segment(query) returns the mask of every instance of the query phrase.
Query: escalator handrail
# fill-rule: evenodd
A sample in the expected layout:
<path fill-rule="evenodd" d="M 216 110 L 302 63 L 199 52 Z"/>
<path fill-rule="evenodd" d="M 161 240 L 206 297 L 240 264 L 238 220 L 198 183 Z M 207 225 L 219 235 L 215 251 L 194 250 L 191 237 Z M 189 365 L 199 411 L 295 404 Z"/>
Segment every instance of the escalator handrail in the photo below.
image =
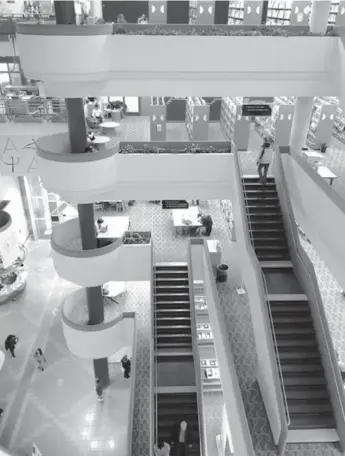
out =
<path fill-rule="evenodd" d="M 288 427 L 291 421 L 288 406 L 286 391 L 284 385 L 283 378 L 282 369 L 279 356 L 278 346 L 274 329 L 273 319 L 270 307 L 270 302 L 268 298 L 268 289 L 266 279 L 263 273 L 262 268 L 258 265 L 261 273 L 262 281 L 264 289 L 264 295 L 266 303 L 267 315 L 268 313 L 271 329 L 273 346 L 275 352 L 279 378 L 280 387 L 283 399 L 285 415 Z M 242 192 L 238 195 L 243 197 L 243 204 L 245 211 L 246 218 L 248 222 L 248 230 L 250 242 L 254 250 L 253 237 L 252 224 L 250 214 L 248 210 L 247 202 L 248 198 L 245 187 L 244 182 L 244 175 L 242 167 L 238 154 L 237 148 L 235 146 L 231 146 L 234 153 L 234 159 L 238 168 L 240 175 L 242 187 Z"/>
<path fill-rule="evenodd" d="M 313 286 L 313 293 L 316 305 L 316 306 L 312 308 L 316 308 L 318 312 L 324 335 L 325 344 L 331 363 L 332 369 L 336 383 L 337 390 L 344 416 L 345 418 L 345 397 L 343 393 L 343 384 L 341 379 L 340 370 L 338 373 L 333 367 L 338 364 L 335 356 L 331 352 L 335 350 L 330 350 L 329 345 L 333 346 L 332 338 L 331 337 L 326 315 L 325 314 L 324 309 L 320 308 L 319 304 L 320 300 L 315 292 Z M 295 245 L 295 253 L 303 266 L 311 282 L 318 284 L 317 276 L 311 261 L 304 249 L 295 233 L 292 233 L 292 239 Z M 283 182 L 283 188 L 282 195 L 286 207 L 291 208 L 288 212 L 288 215 L 291 227 L 295 226 L 297 235 L 298 237 L 297 225 L 293 215 L 293 211 L 291 203 L 286 196 L 286 192 L 288 189 L 286 178 L 281 158 L 280 156 L 276 158 L 279 160 L 280 171 Z M 280 152 L 275 151 L 275 155 Z"/>
<path fill-rule="evenodd" d="M 150 456 L 154 456 L 154 444 L 158 439 L 158 408 L 157 404 L 158 400 L 157 389 L 158 367 L 157 365 L 158 359 L 156 355 L 157 345 L 157 336 L 156 313 L 155 284 L 154 264 L 153 243 L 151 238 L 151 301 L 152 305 L 151 312 L 151 323 L 153 326 L 151 331 L 152 337 L 151 343 L 152 351 L 152 355 L 151 386 L 151 391 L 153 395 L 153 399 L 151 403 L 152 409 L 150 424 L 151 435 L 150 436 Z"/>
<path fill-rule="evenodd" d="M 195 297 L 194 294 L 194 281 L 191 248 L 191 244 L 189 241 L 188 250 L 188 278 L 189 286 L 190 308 L 192 335 L 192 346 L 194 365 L 196 377 L 196 388 L 197 396 L 198 416 L 199 436 L 200 450 L 200 456 L 207 456 L 206 433 L 206 429 L 204 417 L 203 398 L 203 389 L 201 377 L 201 368 L 196 327 Z"/>

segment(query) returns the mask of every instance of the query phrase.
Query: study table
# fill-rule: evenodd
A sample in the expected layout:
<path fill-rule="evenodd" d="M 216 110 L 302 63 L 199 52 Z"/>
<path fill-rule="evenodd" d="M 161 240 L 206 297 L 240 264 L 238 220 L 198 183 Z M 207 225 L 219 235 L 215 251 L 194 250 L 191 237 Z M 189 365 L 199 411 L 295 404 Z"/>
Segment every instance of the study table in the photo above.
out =
<path fill-rule="evenodd" d="M 333 173 L 330 169 L 325 166 L 319 166 L 317 169 L 317 173 L 324 179 L 327 180 L 328 178 L 331 187 L 333 182 L 338 176 Z"/>
<path fill-rule="evenodd" d="M 111 136 L 116 136 L 116 129 L 120 127 L 120 123 L 109 121 L 108 121 L 101 123 L 100 126 L 102 129 L 103 133 L 108 135 Z"/>
<path fill-rule="evenodd" d="M 120 122 L 121 120 L 121 109 L 109 109 L 105 108 L 104 111 L 106 113 L 111 115 L 111 120 L 114 122 Z"/>
<path fill-rule="evenodd" d="M 200 211 L 199 206 L 192 206 L 187 209 L 176 209 L 172 210 L 172 219 L 176 234 L 178 233 L 182 233 L 185 231 L 189 231 L 190 228 L 193 229 L 199 228 L 203 226 L 199 217 Z"/>
<path fill-rule="evenodd" d="M 110 138 L 106 136 L 95 136 L 94 139 L 90 139 L 88 140 L 90 144 L 94 146 L 98 151 L 101 151 L 105 149 L 105 145 L 110 141 Z"/>

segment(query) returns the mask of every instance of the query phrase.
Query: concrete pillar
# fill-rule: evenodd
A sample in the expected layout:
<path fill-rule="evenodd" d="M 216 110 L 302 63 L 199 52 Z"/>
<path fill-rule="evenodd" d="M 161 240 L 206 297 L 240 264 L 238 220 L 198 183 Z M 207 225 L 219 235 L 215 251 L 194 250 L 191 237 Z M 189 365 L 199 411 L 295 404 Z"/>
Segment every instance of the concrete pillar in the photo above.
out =
<path fill-rule="evenodd" d="M 313 97 L 298 97 L 296 101 L 293 119 L 292 124 L 290 140 L 290 146 L 300 154 L 301 150 L 305 145 L 311 117 L 314 100 Z"/>
<path fill-rule="evenodd" d="M 331 0 L 313 0 L 310 18 L 310 32 L 317 34 L 323 34 L 326 32 L 328 24 L 329 12 L 330 12 Z"/>
<path fill-rule="evenodd" d="M 90 3 L 90 15 L 99 19 L 103 18 L 103 14 L 102 1 L 100 0 L 92 0 Z"/>
<path fill-rule="evenodd" d="M 70 99 L 66 99 L 66 106 L 68 114 L 68 126 L 70 143 L 72 153 L 84 153 L 87 145 L 87 132 L 85 118 L 84 114 L 83 99 L 79 98 L 74 98 Z M 79 222 L 83 250 L 87 250 L 97 248 L 97 241 L 95 227 L 94 208 L 92 203 L 78 205 Z M 104 322 L 104 306 L 101 286 L 86 288 L 87 300 L 89 315 L 89 325 L 95 325 Z M 58 10 L 56 17 L 57 24 L 75 24 L 74 2 L 68 1 L 55 1 L 55 12 Z M 102 379 L 102 384 L 105 388 L 109 383 L 109 370 L 107 358 L 93 360 L 95 376 Z M 74 22 L 70 21 L 74 18 Z"/>

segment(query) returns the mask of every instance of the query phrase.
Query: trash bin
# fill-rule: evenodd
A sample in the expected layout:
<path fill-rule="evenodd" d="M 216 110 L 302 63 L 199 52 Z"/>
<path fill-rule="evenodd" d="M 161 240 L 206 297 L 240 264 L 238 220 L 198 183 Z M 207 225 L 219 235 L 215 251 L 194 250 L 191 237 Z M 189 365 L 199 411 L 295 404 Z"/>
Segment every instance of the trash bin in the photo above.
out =
<path fill-rule="evenodd" d="M 221 264 L 217 266 L 217 275 L 216 280 L 219 282 L 226 282 L 227 280 L 227 272 L 229 268 L 228 265 L 225 264 Z"/>

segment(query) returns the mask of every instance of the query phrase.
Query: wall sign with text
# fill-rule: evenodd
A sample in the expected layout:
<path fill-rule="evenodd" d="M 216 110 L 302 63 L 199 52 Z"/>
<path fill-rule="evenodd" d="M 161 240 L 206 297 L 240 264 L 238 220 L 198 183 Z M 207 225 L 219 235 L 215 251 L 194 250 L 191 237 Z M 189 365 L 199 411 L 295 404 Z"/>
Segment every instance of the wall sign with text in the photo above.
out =
<path fill-rule="evenodd" d="M 36 155 L 36 148 L 35 141 L 39 138 L 34 138 L 26 136 L 0 136 L 0 173 L 3 175 L 18 175 L 39 174 L 38 169 L 38 165 Z"/>

